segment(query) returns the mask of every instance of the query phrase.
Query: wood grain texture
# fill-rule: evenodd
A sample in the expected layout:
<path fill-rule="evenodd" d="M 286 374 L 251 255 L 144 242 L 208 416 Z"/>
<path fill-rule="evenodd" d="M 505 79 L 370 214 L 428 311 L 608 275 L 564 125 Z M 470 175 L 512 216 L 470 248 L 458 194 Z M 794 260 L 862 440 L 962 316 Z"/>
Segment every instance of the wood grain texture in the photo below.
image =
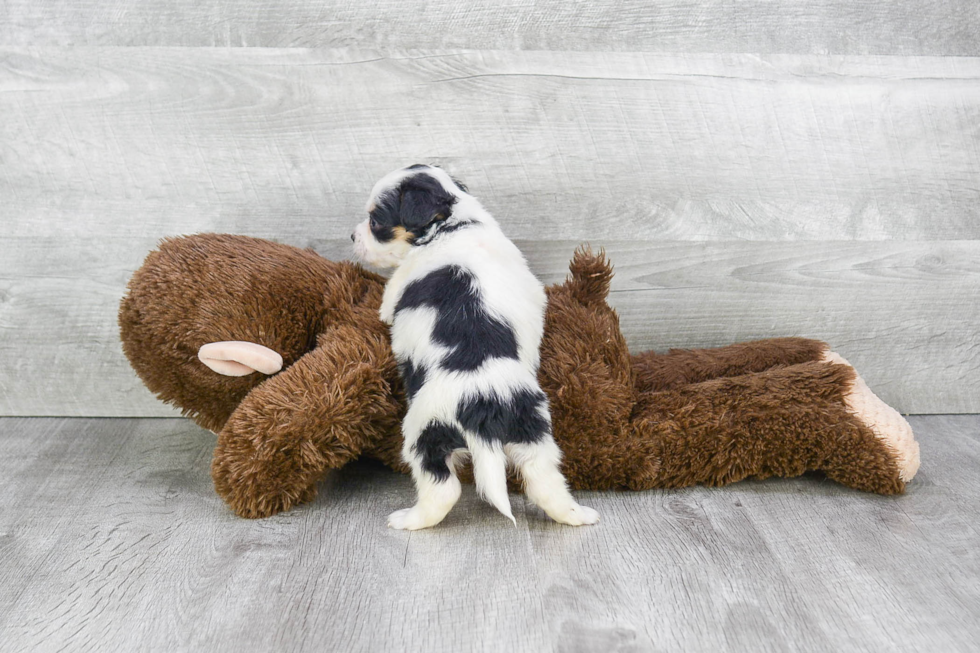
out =
<path fill-rule="evenodd" d="M 9 456 L 2 457 L 0 512 L 0 581 L 0 641 L 5 651 L 59 650 L 88 651 L 123 650 L 193 651 L 295 650 L 459 650 L 544 649 L 541 595 L 536 586 L 521 501 L 514 506 L 524 528 L 502 527 L 494 512 L 470 492 L 448 519 L 441 537 L 387 530 L 385 515 L 411 503 L 410 479 L 376 466 L 350 468 L 327 479 L 315 504 L 266 521 L 245 521 L 234 516 L 214 493 L 207 473 L 214 437 L 183 420 L 0 420 L 0 437 Z"/>
<path fill-rule="evenodd" d="M 95 239 L 81 240 L 50 238 L 4 239 L 0 268 L 0 415 L 131 415 L 172 416 L 180 413 L 159 403 L 141 383 L 122 353 L 116 314 L 128 280 L 157 243 L 157 239 Z"/>
<path fill-rule="evenodd" d="M 620 312 L 622 329 L 633 351 L 720 346 L 740 341 L 776 336 L 805 336 L 825 340 L 852 363 L 882 399 L 904 413 L 980 412 L 980 259 L 979 241 L 779 243 L 752 242 L 658 243 L 596 240 L 592 245 L 605 247 L 617 270 L 609 303 Z M 116 314 L 127 280 L 157 242 L 149 238 L 91 238 L 67 240 L 54 237 L 7 239 L 9 251 L 0 264 L 0 361 L 0 415 L 163 416 L 175 414 L 151 396 L 132 372 L 120 349 Z M 518 241 L 536 274 L 547 283 L 562 281 L 577 241 Z M 350 241 L 310 239 L 291 243 L 312 248 L 335 260 L 349 257 Z"/>
<path fill-rule="evenodd" d="M 923 466 L 905 495 L 895 500 L 842 491 L 830 482 L 810 479 L 739 483 L 720 490 L 699 489 L 655 493 L 589 495 L 603 515 L 603 528 L 582 534 L 547 526 L 531 532 L 543 585 L 557 588 L 549 602 L 552 632 L 568 631 L 568 650 L 575 650 L 576 640 L 591 642 L 584 650 L 724 650 L 745 651 L 928 650 L 934 646 L 953 651 L 971 651 L 980 640 L 975 613 L 980 607 L 980 557 L 975 553 L 980 534 L 967 515 L 976 513 L 980 493 L 968 470 L 980 461 L 980 417 L 911 418 L 922 449 Z M 610 527 L 610 513 L 620 522 Z"/>
<path fill-rule="evenodd" d="M 621 328 L 632 351 L 721 346 L 735 342 L 780 336 L 802 336 L 824 340 L 851 362 L 881 399 L 905 413 L 979 412 L 980 379 L 980 241 L 953 242 L 701 243 L 608 243 L 607 249 L 616 271 L 609 303 L 621 314 Z M 524 249 L 540 277 L 550 283 L 563 279 L 566 258 L 556 243 L 525 245 Z"/>
<path fill-rule="evenodd" d="M 980 230 L 980 57 L 850 56 L 514 51 L 398 51 L 120 47 L 6 47 L 0 51 L 0 358 L 0 415 L 172 415 L 141 387 L 119 352 L 114 314 L 126 280 L 160 236 L 203 231 L 242 233 L 317 247 L 332 257 L 347 256 L 346 235 L 363 214 L 363 202 L 373 181 L 394 167 L 417 161 L 440 162 L 467 182 L 513 237 L 524 240 L 537 271 L 550 280 L 560 277 L 577 241 L 608 242 L 620 270 L 614 302 L 633 350 L 710 346 L 775 335 L 805 335 L 828 340 L 855 364 L 884 399 L 907 413 L 980 411 L 977 347 L 977 241 Z"/>
<path fill-rule="evenodd" d="M 465 181 L 518 239 L 605 238 L 612 223 L 625 240 L 956 240 L 980 238 L 980 58 L 703 55 L 591 52 L 422 52 L 386 55 L 348 50 L 153 48 L 5 48 L 0 55 L 0 111 L 4 116 L 0 146 L 0 217 L 8 237 L 144 236 L 210 230 L 264 235 L 277 238 L 342 237 L 362 215 L 365 198 L 375 180 L 393 168 L 419 161 L 441 163 Z"/>
<path fill-rule="evenodd" d="M 343 0 L 221 1 L 172 0 L 140 3 L 138 7 L 124 0 L 51 0 L 41 3 L 24 0 L 7 0 L 0 8 L 0 45 L 210 46 L 424 48 L 451 47 L 490 50 L 580 50 L 603 51 L 799 53 L 810 54 L 941 54 L 980 55 L 980 7 L 972 0 L 936 0 L 918 3 L 871 0 L 662 0 L 593 0 L 589 2 L 473 0 L 463 3 L 446 0 L 348 2 Z"/>
<path fill-rule="evenodd" d="M 11 652 L 45 650 L 237 651 L 241 650 L 614 651 L 699 650 L 727 651 L 974 650 L 980 639 L 980 509 L 980 490 L 975 471 L 980 462 L 980 416 L 941 416 L 911 418 L 922 448 L 923 467 L 903 497 L 881 497 L 853 491 L 817 477 L 740 483 L 727 487 L 629 493 L 581 493 L 580 500 L 600 510 L 602 521 L 594 528 L 574 529 L 553 524 L 519 495 L 512 495 L 517 528 L 475 497 L 472 486 L 446 521 L 436 529 L 410 534 L 386 529 L 384 515 L 412 502 L 411 479 L 362 462 L 328 476 L 315 503 L 263 521 L 244 521 L 233 516 L 213 493 L 207 473 L 214 437 L 183 420 L 0 419 L 0 649 Z"/>

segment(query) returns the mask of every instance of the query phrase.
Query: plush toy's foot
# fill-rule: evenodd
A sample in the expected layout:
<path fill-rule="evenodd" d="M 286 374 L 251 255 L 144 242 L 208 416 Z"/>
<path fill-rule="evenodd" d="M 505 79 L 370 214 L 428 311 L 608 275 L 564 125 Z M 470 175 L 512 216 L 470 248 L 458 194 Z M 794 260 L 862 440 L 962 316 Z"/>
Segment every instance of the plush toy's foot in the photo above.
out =
<path fill-rule="evenodd" d="M 915 476 L 920 463 L 918 446 L 909 423 L 894 409 L 886 404 L 874 394 L 855 370 L 853 385 L 844 399 L 849 412 L 864 423 L 895 457 L 900 479 L 904 482 L 908 482 Z M 828 351 L 823 357 L 824 362 L 845 365 L 854 369 L 846 360 L 837 353 Z"/>

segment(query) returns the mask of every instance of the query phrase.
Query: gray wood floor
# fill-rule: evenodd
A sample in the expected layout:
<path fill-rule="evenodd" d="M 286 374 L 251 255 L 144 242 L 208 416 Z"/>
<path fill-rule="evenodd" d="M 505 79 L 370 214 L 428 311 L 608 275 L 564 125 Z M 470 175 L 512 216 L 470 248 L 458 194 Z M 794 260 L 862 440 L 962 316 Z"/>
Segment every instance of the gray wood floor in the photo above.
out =
<path fill-rule="evenodd" d="M 599 527 L 580 529 L 556 526 L 514 495 L 516 529 L 467 490 L 460 505 L 440 528 L 412 534 L 387 530 L 383 517 L 412 500 L 410 479 L 369 463 L 355 464 L 328 477 L 316 503 L 264 521 L 244 521 L 232 515 L 212 491 L 207 471 L 214 437 L 182 419 L 0 418 L 0 648 L 4 651 L 176 651 L 181 650 L 372 651 L 632 651 L 887 650 L 976 651 L 980 643 L 980 416 L 924 416 L 911 418 L 922 448 L 923 467 L 905 496 L 888 498 L 855 492 L 817 477 L 736 484 L 728 488 L 636 493 L 586 493 L 580 498 L 603 513 Z"/>

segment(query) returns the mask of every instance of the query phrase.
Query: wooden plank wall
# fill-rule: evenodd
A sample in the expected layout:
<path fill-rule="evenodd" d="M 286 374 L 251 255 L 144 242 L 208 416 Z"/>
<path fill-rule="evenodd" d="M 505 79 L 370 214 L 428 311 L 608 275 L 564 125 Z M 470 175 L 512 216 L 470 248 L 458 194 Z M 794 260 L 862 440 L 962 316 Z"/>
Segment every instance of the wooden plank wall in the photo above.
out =
<path fill-rule="evenodd" d="M 857 366 L 880 396 L 906 413 L 980 412 L 980 4 L 972 0 L 878 2 L 873 0 L 765 1 L 696 0 L 563 2 L 423 1 L 357 3 L 323 0 L 265 2 L 77 0 L 7 0 L 0 16 L 0 415 L 156 416 L 172 414 L 143 389 L 120 353 L 114 315 L 126 281 L 161 236 L 206 231 L 245 233 L 314 248 L 329 257 L 348 257 L 348 237 L 374 181 L 392 168 L 420 161 L 442 164 L 469 184 L 521 245 L 544 280 L 560 280 L 572 249 L 581 240 L 607 247 L 618 271 L 612 298 L 633 349 L 713 346 L 768 336 L 799 335 L 826 339 Z"/>

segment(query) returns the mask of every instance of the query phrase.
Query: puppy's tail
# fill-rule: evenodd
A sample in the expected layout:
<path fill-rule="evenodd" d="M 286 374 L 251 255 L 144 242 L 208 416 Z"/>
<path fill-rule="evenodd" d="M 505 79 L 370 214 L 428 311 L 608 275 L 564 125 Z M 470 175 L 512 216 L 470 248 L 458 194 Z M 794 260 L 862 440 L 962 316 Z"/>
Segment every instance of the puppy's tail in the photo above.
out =
<path fill-rule="evenodd" d="M 482 443 L 470 443 L 474 478 L 477 489 L 481 496 L 516 525 L 516 521 L 513 516 L 507 490 L 506 469 L 506 456 L 500 446 L 488 446 Z"/>

